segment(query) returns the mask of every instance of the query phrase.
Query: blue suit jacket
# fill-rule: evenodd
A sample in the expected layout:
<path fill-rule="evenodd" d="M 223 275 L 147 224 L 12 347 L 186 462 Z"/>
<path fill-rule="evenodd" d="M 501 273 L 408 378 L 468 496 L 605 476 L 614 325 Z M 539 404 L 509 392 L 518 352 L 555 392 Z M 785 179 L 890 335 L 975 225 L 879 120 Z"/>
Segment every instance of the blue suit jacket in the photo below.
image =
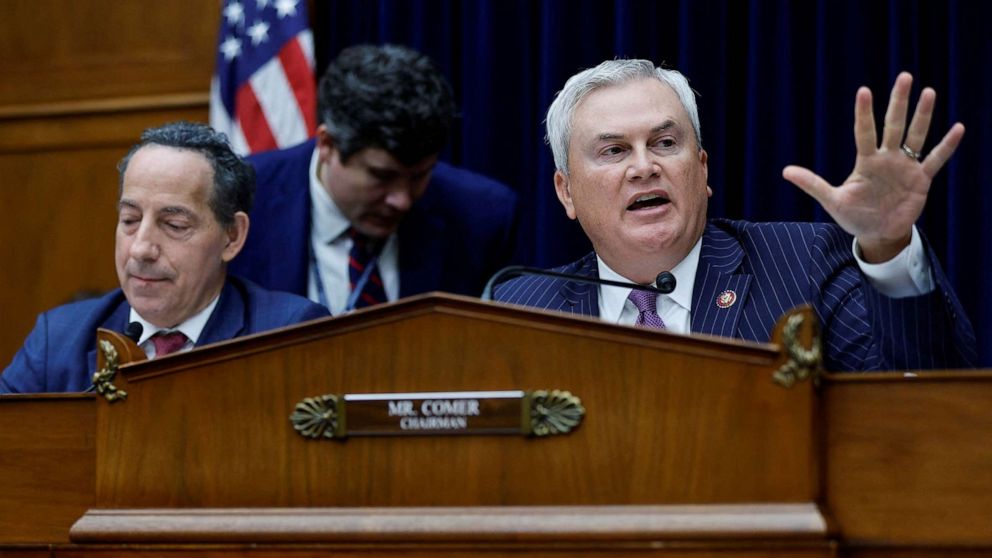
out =
<path fill-rule="evenodd" d="M 0 378 L 0 393 L 67 392 L 84 391 L 90 387 L 96 364 L 96 328 L 103 328 L 123 332 L 128 322 L 130 307 L 119 288 L 99 298 L 63 305 L 39 315 L 35 327 Z M 326 316 L 326 309 L 303 298 L 289 294 L 266 291 L 251 283 L 230 276 L 221 292 L 219 299 L 195 346 L 200 346 Z"/>
<path fill-rule="evenodd" d="M 506 264 L 512 256 L 516 219 L 516 195 L 505 185 L 482 176 L 438 162 L 424 195 L 416 202 L 403 220 L 398 231 L 399 249 L 400 297 L 438 290 L 478 297 L 490 275 Z M 311 214 L 308 170 L 315 144 L 312 140 L 291 148 L 263 153 L 249 158 L 257 173 L 257 190 L 249 234 L 245 247 L 231 265 L 231 272 L 252 280 L 266 288 L 307 295 Z"/>
<path fill-rule="evenodd" d="M 836 225 L 807 223 L 752 223 L 740 221 L 711 220 L 704 233 L 692 298 L 691 331 L 768 342 L 777 319 L 786 311 L 805 302 L 811 304 L 821 322 L 825 354 L 825 365 L 828 370 L 867 370 L 971 367 L 977 360 L 975 334 L 940 266 L 928 251 L 937 287 L 931 294 L 894 300 L 879 293 L 863 278 L 851 251 L 852 238 Z M 495 300 L 598 317 L 598 286 L 552 278 L 527 276 L 504 283 L 493 290 Z M 594 252 L 576 262 L 556 270 L 597 278 L 598 268 Z M 731 289 L 737 294 L 737 302 L 726 309 L 716 306 L 718 294 Z"/>

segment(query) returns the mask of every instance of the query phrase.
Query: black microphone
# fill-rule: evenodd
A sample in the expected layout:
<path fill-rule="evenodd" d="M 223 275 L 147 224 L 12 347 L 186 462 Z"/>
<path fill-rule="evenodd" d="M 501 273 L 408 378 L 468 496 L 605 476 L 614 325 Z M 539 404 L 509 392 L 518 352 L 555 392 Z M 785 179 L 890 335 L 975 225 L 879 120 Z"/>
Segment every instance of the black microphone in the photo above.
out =
<path fill-rule="evenodd" d="M 124 335 L 129 338 L 137 344 L 143 332 L 143 327 L 141 323 L 135 321 L 129 323 L 126 327 L 124 331 Z"/>
<path fill-rule="evenodd" d="M 518 276 L 531 275 L 560 278 L 587 284 L 604 285 L 628 288 L 662 294 L 668 294 L 675 290 L 676 282 L 674 275 L 667 271 L 660 273 L 656 278 L 655 286 L 601 279 L 597 277 L 590 277 L 558 272 L 525 266 L 508 266 L 500 270 L 491 277 L 487 283 L 480 299 L 487 301 L 492 300 L 492 290 L 495 285 Z"/>
<path fill-rule="evenodd" d="M 670 271 L 663 271 L 657 275 L 655 284 L 660 292 L 663 294 L 669 294 L 675 290 L 677 282 L 675 277 Z"/>

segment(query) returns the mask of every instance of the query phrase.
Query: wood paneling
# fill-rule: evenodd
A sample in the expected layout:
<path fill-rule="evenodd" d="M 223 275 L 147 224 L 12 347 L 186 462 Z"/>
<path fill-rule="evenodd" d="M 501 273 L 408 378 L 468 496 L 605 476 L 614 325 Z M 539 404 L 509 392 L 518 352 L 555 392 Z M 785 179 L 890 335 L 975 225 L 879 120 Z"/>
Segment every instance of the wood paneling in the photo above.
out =
<path fill-rule="evenodd" d="M 827 504 L 839 526 L 851 543 L 872 545 L 894 540 L 916 545 L 992 546 L 992 452 L 992 384 L 987 373 L 933 372 L 903 377 L 893 374 L 874 377 L 838 376 L 826 384 L 824 392 L 827 445 L 826 487 Z"/>
<path fill-rule="evenodd" d="M 604 546 L 628 543 L 647 546 L 654 542 L 708 541 L 706 543 L 751 540 L 827 545 L 825 523 L 815 504 L 753 504 L 747 505 L 629 506 L 555 506 L 349 508 L 173 510 L 169 509 L 109 510 L 90 512 L 72 528 L 74 542 L 88 542 L 78 532 L 98 534 L 99 540 L 121 543 L 174 544 L 238 541 L 243 543 L 276 544 L 293 542 L 390 544 L 419 544 L 460 543 L 480 545 L 526 543 L 545 545 L 565 542 Z"/>
<path fill-rule="evenodd" d="M 139 97 L 128 97 L 5 107 L 0 107 L 0 153 L 7 154 L 32 153 L 46 153 L 54 151 L 69 151 L 100 147 L 109 147 L 120 150 L 119 158 L 128 147 L 137 141 L 140 133 L 144 128 L 179 119 L 207 121 L 208 92 L 204 91 L 196 93 Z"/>
<path fill-rule="evenodd" d="M 11 0 L 4 2 L 0 28 L 0 64 L 5 76 L 0 82 L 0 205 L 5 213 L 0 225 L 0 261 L 4 262 L 0 280 L 0 369 L 8 364 L 40 312 L 71 299 L 79 293 L 104 291 L 118 286 L 113 263 L 113 241 L 117 193 L 116 163 L 145 128 L 178 119 L 206 121 L 209 80 L 215 60 L 219 2 L 111 0 Z"/>
<path fill-rule="evenodd" d="M 489 558 L 571 558 L 577 556 L 584 558 L 636 558 L 641 557 L 674 558 L 829 558 L 836 555 L 835 550 L 821 543 L 767 543 L 751 541 L 732 541 L 721 545 L 692 543 L 673 544 L 659 543 L 597 545 L 557 543 L 543 546 L 531 545 L 462 544 L 408 545 L 272 545 L 260 546 L 238 545 L 203 545 L 88 547 L 56 547 L 51 555 L 55 558 L 171 558 L 191 556 L 201 558 L 434 558 L 478 557 Z M 0 551 L 0 558 L 7 558 L 4 554 Z M 924 558 L 920 555 L 906 558 Z"/>
<path fill-rule="evenodd" d="M 808 383 L 787 390 L 771 382 L 770 371 L 778 356 L 771 347 L 713 338 L 700 338 L 611 326 L 596 320 L 511 308 L 451 296 L 413 298 L 263 335 L 241 338 L 123 368 L 114 383 L 129 394 L 125 403 L 99 406 L 97 504 L 100 508 L 159 507 L 295 507 L 577 505 L 811 502 L 818 492 L 812 432 L 813 394 Z M 570 435 L 536 439 L 514 436 L 458 436 L 349 439 L 343 442 L 318 442 L 298 436 L 287 419 L 301 400 L 323 394 L 498 390 L 565 389 L 581 398 L 587 419 Z"/>
<path fill-rule="evenodd" d="M 0 106 L 70 100 L 207 91 L 214 64 L 220 11 L 218 1 L 158 0 L 4 0 L 0 28 L 0 65 L 5 73 L 0 85 Z"/>
<path fill-rule="evenodd" d="M 774 347 L 646 331 L 534 310 L 519 310 L 448 295 L 418 297 L 121 367 L 114 382 L 130 395 L 118 404 L 85 397 L 0 397 L 0 465 L 0 556 L 45 556 L 45 548 L 24 543 L 50 541 L 55 556 L 302 556 L 566 556 L 892 556 L 908 558 L 990 555 L 992 455 L 987 442 L 992 426 L 992 377 L 988 371 L 827 375 L 817 393 L 808 382 L 784 390 L 768 380 L 780 361 Z M 388 437 L 314 441 L 298 437 L 287 419 L 300 398 L 325 393 L 437 391 L 565 386 L 581 396 L 586 415 L 580 427 L 566 435 L 540 439 L 511 436 Z M 65 544 L 66 523 L 91 504 L 74 525 Z M 823 447 L 815 452 L 814 433 L 822 427 Z M 822 413 L 816 427 L 807 418 L 815 409 Z"/>
<path fill-rule="evenodd" d="M 95 425 L 95 408 L 92 395 L 77 395 L 54 397 L 25 395 L 2 397 L 3 411 L 0 415 L 0 507 L 0 537 L 7 543 L 39 543 L 68 542 L 68 524 L 93 504 L 95 465 L 94 431 Z M 15 556 L 7 551 L 0 551 L 3 556 Z"/>

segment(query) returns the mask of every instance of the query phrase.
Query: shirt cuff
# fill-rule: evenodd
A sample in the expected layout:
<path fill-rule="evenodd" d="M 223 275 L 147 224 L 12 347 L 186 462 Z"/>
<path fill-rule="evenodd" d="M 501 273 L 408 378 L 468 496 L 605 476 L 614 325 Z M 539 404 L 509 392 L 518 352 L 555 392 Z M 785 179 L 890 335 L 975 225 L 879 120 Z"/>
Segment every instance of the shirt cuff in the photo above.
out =
<path fill-rule="evenodd" d="M 934 290 L 931 267 L 923 246 L 922 238 L 914 224 L 910 244 L 889 261 L 877 264 L 866 263 L 861 256 L 861 251 L 856 239 L 853 241 L 852 248 L 857 264 L 872 286 L 882 294 L 891 298 L 903 298 L 928 294 Z"/>

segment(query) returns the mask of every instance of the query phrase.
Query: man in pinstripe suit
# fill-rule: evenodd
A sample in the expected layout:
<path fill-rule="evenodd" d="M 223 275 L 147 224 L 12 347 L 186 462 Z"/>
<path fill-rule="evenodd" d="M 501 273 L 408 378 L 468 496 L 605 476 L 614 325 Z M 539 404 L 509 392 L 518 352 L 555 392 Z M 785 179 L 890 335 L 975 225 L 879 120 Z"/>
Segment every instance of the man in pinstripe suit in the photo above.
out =
<path fill-rule="evenodd" d="M 880 146 L 876 140 L 870 90 L 863 88 L 857 92 L 855 132 L 857 155 L 854 171 L 841 187 L 834 187 L 807 169 L 789 166 L 782 175 L 818 200 L 839 224 L 785 223 L 753 223 L 705 218 L 710 190 L 694 94 L 680 73 L 659 68 L 647 60 L 610 60 L 570 78 L 551 106 L 547 116 L 548 139 L 556 159 L 555 189 L 568 216 L 579 221 L 596 251 L 556 271 L 651 285 L 660 272 L 670 270 L 678 280 L 674 292 L 656 297 L 648 310 L 628 299 L 631 289 L 583 284 L 561 279 L 527 276 L 499 285 L 494 292 L 495 300 L 594 316 L 620 324 L 642 323 L 647 312 L 671 331 L 708 333 L 766 342 L 777 319 L 791 307 L 810 302 L 822 323 L 826 365 L 829 370 L 877 370 L 973 366 L 976 360 L 975 335 L 939 264 L 914 225 L 923 209 L 932 178 L 957 148 L 965 128 L 956 123 L 924 160 L 919 159 L 936 97 L 932 89 L 924 89 L 907 131 L 906 122 L 911 76 L 901 73 L 893 88 Z"/>

